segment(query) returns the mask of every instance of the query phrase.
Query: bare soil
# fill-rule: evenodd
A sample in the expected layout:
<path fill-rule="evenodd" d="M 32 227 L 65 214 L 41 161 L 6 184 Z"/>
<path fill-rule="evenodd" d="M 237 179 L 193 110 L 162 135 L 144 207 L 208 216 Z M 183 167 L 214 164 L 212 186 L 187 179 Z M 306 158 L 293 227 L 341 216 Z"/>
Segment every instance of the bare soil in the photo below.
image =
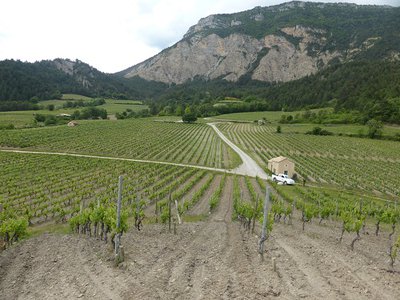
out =
<path fill-rule="evenodd" d="M 204 194 L 188 213 L 188 215 L 196 216 L 197 215 L 205 215 L 209 214 L 210 210 L 210 207 L 209 200 L 214 192 L 217 190 L 220 184 L 222 177 L 222 175 L 216 175 L 211 183 L 209 188 L 206 190 Z"/>
<path fill-rule="evenodd" d="M 99 240 L 76 235 L 46 234 L 26 240 L 0 254 L 0 299 L 220 299 L 300 299 L 400 299 L 400 263 L 395 264 L 395 272 L 389 272 L 386 252 L 389 232 L 383 232 L 377 238 L 373 233 L 373 228 L 367 228 L 370 233 L 363 235 L 361 240 L 355 244 L 355 250 L 351 251 L 349 246 L 353 237 L 346 234 L 341 244 L 337 241 L 340 231 L 339 225 L 331 220 L 320 226 L 317 221 L 307 225 L 304 233 L 297 213 L 291 225 L 280 223 L 274 225 L 272 235 L 267 242 L 263 262 L 257 252 L 258 227 L 255 234 L 247 233 L 238 222 L 232 221 L 232 178 L 228 177 L 219 207 L 203 222 L 182 224 L 178 227 L 177 234 L 169 233 L 167 226 L 159 224 L 147 225 L 139 232 L 132 228 L 122 239 L 127 260 L 118 267 L 114 266 L 110 246 Z"/>

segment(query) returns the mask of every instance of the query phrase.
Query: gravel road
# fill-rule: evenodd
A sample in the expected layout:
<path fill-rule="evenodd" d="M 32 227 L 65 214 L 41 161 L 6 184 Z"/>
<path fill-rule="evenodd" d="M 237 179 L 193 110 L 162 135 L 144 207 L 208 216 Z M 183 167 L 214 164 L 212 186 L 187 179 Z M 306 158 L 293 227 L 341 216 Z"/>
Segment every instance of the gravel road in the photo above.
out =
<path fill-rule="evenodd" d="M 245 175 L 253 177 L 257 176 L 263 179 L 269 179 L 269 177 L 261 167 L 247 154 L 232 142 L 217 128 L 216 123 L 208 123 L 214 130 L 222 140 L 232 148 L 240 157 L 243 163 L 238 167 L 228 172 L 240 175 Z"/>

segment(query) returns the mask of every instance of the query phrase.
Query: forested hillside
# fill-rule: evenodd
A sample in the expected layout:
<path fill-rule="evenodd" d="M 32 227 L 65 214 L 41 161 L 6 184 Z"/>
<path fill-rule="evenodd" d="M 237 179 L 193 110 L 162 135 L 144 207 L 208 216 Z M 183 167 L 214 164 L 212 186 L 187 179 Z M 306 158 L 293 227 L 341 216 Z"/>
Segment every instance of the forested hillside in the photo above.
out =
<path fill-rule="evenodd" d="M 245 80 L 233 83 L 222 80 L 206 81 L 198 79 L 186 84 L 172 87 L 161 96 L 158 103 L 162 106 L 184 102 L 200 107 L 200 111 L 210 114 L 226 113 L 244 111 L 269 110 L 295 110 L 301 108 L 334 107 L 337 111 L 346 110 L 360 111 L 365 119 L 376 118 L 386 122 L 395 123 L 400 123 L 400 62 L 361 61 L 335 65 L 319 73 L 295 81 L 278 84 L 266 84 L 262 82 Z M 224 107 L 216 107 L 209 104 L 215 99 L 222 99 L 227 96 L 241 99 L 245 102 Z"/>
<path fill-rule="evenodd" d="M 4 101 L 23 101 L 34 100 L 57 99 L 64 93 L 70 93 L 79 94 L 92 97 L 106 97 L 122 99 L 127 98 L 146 98 L 151 97 L 158 91 L 163 88 L 163 84 L 152 83 L 139 78 L 133 78 L 129 80 L 110 74 L 105 74 L 86 64 L 80 61 L 74 61 L 61 59 L 51 60 L 32 63 L 24 62 L 13 60 L 0 61 L 0 100 L 4 106 Z M 146 87 L 151 84 L 151 88 Z"/>

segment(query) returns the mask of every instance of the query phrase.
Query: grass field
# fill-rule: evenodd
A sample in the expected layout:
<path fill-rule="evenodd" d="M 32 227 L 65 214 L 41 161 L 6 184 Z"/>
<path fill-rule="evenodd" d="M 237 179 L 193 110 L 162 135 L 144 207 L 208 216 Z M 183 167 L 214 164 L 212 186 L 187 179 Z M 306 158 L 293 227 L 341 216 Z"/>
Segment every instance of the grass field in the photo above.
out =
<path fill-rule="evenodd" d="M 34 126 L 34 115 L 37 114 L 49 115 L 68 114 L 72 114 L 76 109 L 61 108 L 53 111 L 45 110 L 40 110 L 22 111 L 0 112 L 0 125 L 4 125 L 13 124 L 17 128 L 30 127 Z"/>
<path fill-rule="evenodd" d="M 332 133 L 336 135 L 356 135 L 360 134 L 365 135 L 368 133 L 368 125 L 359 125 L 353 124 L 349 125 L 345 124 L 330 124 L 326 125 L 320 124 L 279 124 L 281 127 L 283 133 L 306 133 L 307 131 L 311 131 L 314 127 L 319 127 Z M 400 134 L 400 126 L 384 125 L 383 130 L 383 136 L 395 136 L 396 134 Z M 275 125 L 278 126 L 278 124 Z"/>
<path fill-rule="evenodd" d="M 140 101 L 122 100 L 115 100 L 107 99 L 105 104 L 98 107 L 106 109 L 108 114 L 112 115 L 118 112 L 120 113 L 126 110 L 126 109 L 130 109 L 135 112 L 137 112 L 144 109 L 148 109 L 148 105 L 142 105 Z"/>
<path fill-rule="evenodd" d="M 0 112 L 0 126 L 5 126 L 11 124 L 18 128 L 31 125 L 33 124 L 34 117 L 34 113 L 38 112 L 36 111 L 14 111 L 10 112 Z"/>
<path fill-rule="evenodd" d="M 212 119 L 219 120 L 231 121 L 246 122 L 251 122 L 265 118 L 266 118 L 267 121 L 271 122 L 275 122 L 279 121 L 282 115 L 293 115 L 297 113 L 298 112 L 283 112 L 267 111 L 264 111 L 260 112 L 250 112 L 236 113 L 220 115 L 212 118 Z"/>
<path fill-rule="evenodd" d="M 106 109 L 109 115 L 113 115 L 118 112 L 122 112 L 127 109 L 131 109 L 131 110 L 136 112 L 148 108 L 148 105 L 143 105 L 141 101 L 129 100 L 123 100 L 105 99 L 106 103 L 96 107 Z M 87 102 L 94 99 L 86 97 L 77 95 L 70 95 L 70 97 L 64 98 L 64 96 L 62 100 L 48 100 L 39 102 L 39 105 L 46 107 L 49 105 L 54 105 L 56 110 L 52 112 L 47 110 L 42 110 L 37 113 L 43 114 L 49 114 L 71 113 L 76 110 L 80 110 L 83 108 L 81 107 L 74 108 L 70 109 L 66 109 L 62 106 L 69 101 L 81 101 Z"/>
<path fill-rule="evenodd" d="M 77 110 L 82 110 L 84 107 L 70 108 L 63 108 L 63 105 L 70 101 L 82 101 L 86 102 L 94 99 L 88 97 L 72 94 L 65 94 L 61 100 L 47 100 L 37 103 L 41 106 L 46 107 L 49 105 L 54 105 L 55 109 L 51 111 L 47 109 L 24 111 L 18 111 L 0 112 L 0 126 L 6 126 L 11 124 L 18 128 L 37 126 L 34 123 L 34 115 L 37 114 L 49 115 L 72 114 Z M 148 109 L 148 105 L 143 105 L 141 101 L 131 100 L 122 100 L 106 99 L 106 103 L 96 107 L 102 108 L 107 110 L 107 114 L 112 118 L 117 112 L 121 113 L 128 109 L 137 112 L 144 109 Z"/>
<path fill-rule="evenodd" d="M 63 94 L 61 99 L 64 100 L 78 101 L 79 100 L 88 101 L 93 99 L 90 97 L 85 96 L 76 94 Z"/>

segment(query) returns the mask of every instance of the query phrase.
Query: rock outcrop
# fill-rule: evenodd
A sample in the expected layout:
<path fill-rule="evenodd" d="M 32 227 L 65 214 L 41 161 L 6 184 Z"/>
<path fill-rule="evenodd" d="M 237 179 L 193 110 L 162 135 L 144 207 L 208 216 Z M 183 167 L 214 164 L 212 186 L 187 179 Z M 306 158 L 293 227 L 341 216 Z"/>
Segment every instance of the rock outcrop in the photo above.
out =
<path fill-rule="evenodd" d="M 350 61 L 361 53 L 369 50 L 382 40 L 376 33 L 366 31 L 366 22 L 379 23 L 380 13 L 391 11 L 388 7 L 359 6 L 352 4 L 337 4 L 294 2 L 264 8 L 258 7 L 244 12 L 228 15 L 212 15 L 202 19 L 188 30 L 182 40 L 153 57 L 118 74 L 127 78 L 138 76 L 144 79 L 166 83 L 181 84 L 196 78 L 207 80 L 220 79 L 235 82 L 244 77 L 266 82 L 288 82 L 321 71 L 333 61 L 338 62 Z M 349 30 L 341 25 L 347 17 L 359 13 L 359 23 L 354 22 Z M 391 59 L 397 57 L 398 51 L 393 51 L 385 57 Z M 370 20 L 364 19 L 367 14 L 371 14 Z"/>
<path fill-rule="evenodd" d="M 310 54 L 308 48 L 315 44 L 320 46 L 324 44 L 324 39 L 313 36 L 316 31 L 321 35 L 320 31 L 297 26 L 280 30 L 286 35 L 268 35 L 261 39 L 257 39 L 247 35 L 235 33 L 223 38 L 213 33 L 204 37 L 194 35 L 189 39 L 185 39 L 148 60 L 127 70 L 124 75 L 126 78 L 138 76 L 148 80 L 180 84 L 198 77 L 209 79 L 222 78 L 229 81 L 237 81 L 241 76 L 250 75 L 252 79 L 269 82 L 288 81 L 306 76 L 316 72 L 334 58 L 341 57 L 340 53 L 327 51 Z M 294 44 L 285 37 L 296 37 L 299 41 L 298 46 Z M 198 30 L 194 28 L 192 32 Z"/>

